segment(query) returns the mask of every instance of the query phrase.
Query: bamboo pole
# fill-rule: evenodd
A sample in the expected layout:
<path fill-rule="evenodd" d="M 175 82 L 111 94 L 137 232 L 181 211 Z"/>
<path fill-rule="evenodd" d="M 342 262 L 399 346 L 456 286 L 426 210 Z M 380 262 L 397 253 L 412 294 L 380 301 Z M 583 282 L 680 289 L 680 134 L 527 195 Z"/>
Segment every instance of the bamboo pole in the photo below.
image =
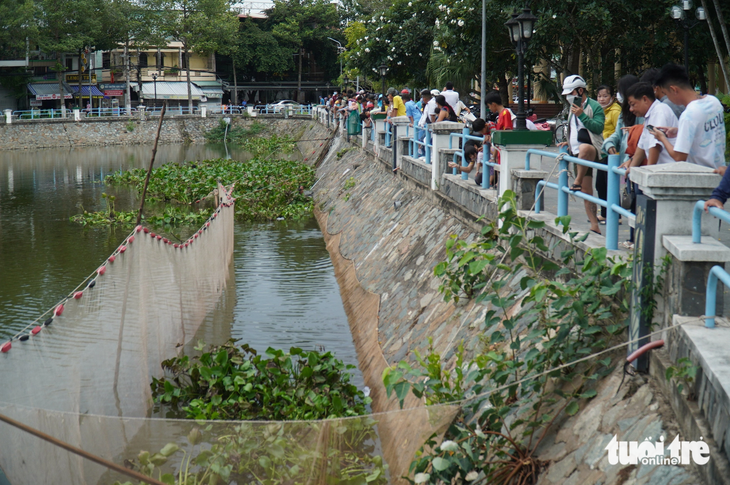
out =
<path fill-rule="evenodd" d="M 153 167 L 155 159 L 160 135 L 161 127 L 166 110 L 167 103 L 165 102 L 162 109 L 159 120 L 154 144 L 152 154 L 151 160 L 144 184 L 143 189 L 139 211 L 136 223 L 138 226 L 141 222 L 141 219 L 147 190 L 149 181 Z"/>
<path fill-rule="evenodd" d="M 75 447 L 67 443 L 10 418 L 0 413 L 0 420 L 8 424 L 53 444 L 79 456 L 140 481 L 153 485 L 165 485 L 164 483 L 134 470 L 129 469 Z"/>

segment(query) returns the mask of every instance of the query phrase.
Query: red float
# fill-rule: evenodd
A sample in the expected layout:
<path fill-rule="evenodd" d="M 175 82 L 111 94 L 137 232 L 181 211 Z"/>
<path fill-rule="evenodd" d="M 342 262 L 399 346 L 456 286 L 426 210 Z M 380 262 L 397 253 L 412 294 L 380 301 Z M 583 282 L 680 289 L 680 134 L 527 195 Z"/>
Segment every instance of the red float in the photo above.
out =
<path fill-rule="evenodd" d="M 12 346 L 11 342 L 7 342 L 1 347 L 0 348 L 0 352 L 5 353 L 7 353 L 12 347 Z"/>
<path fill-rule="evenodd" d="M 106 266 L 103 266 L 97 269 L 97 273 L 100 275 L 102 275 L 104 274 L 106 270 Z"/>
<path fill-rule="evenodd" d="M 143 230 L 144 233 L 146 234 L 150 232 L 149 229 L 150 228 L 144 227 Z"/>
<path fill-rule="evenodd" d="M 164 243 L 168 243 L 168 239 L 166 238 L 162 238 L 162 242 Z"/>
<path fill-rule="evenodd" d="M 128 239 L 128 244 L 130 244 L 134 242 L 135 238 L 134 236 L 130 236 Z"/>
<path fill-rule="evenodd" d="M 175 249 L 176 247 L 176 249 L 180 247 L 180 245 L 176 243 L 172 246 L 174 246 Z"/>
<path fill-rule="evenodd" d="M 196 233 L 194 236 L 194 238 L 198 238 L 198 234 Z"/>
<path fill-rule="evenodd" d="M 64 306 L 63 304 L 59 304 L 54 311 L 54 316 L 61 316 L 64 310 Z"/>
<path fill-rule="evenodd" d="M 149 233 L 151 238 L 155 238 L 156 236 L 156 234 L 151 232 Z"/>
<path fill-rule="evenodd" d="M 108 260 L 111 264 L 112 263 L 116 260 L 116 256 L 113 255 L 108 258 Z"/>
<path fill-rule="evenodd" d="M 41 331 L 42 327 L 40 326 L 36 326 L 31 332 L 32 335 L 36 335 L 37 334 Z"/>
<path fill-rule="evenodd" d="M 78 291 L 74 293 L 73 298 L 75 299 L 79 299 L 83 296 L 83 292 L 82 291 Z"/>
<path fill-rule="evenodd" d="M 135 230 L 137 233 L 141 231 L 142 230 L 142 226 L 141 225 L 137 225 L 139 226 L 136 226 Z"/>
<path fill-rule="evenodd" d="M 119 248 L 119 252 L 122 253 L 124 253 L 127 249 L 127 247 L 126 246 L 122 246 Z"/>

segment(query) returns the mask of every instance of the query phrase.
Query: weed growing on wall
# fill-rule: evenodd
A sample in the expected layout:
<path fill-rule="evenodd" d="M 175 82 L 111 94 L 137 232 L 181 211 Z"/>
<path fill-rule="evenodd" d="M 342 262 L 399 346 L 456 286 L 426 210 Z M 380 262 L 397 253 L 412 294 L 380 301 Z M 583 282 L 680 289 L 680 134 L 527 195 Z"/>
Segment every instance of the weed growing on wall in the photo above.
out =
<path fill-rule="evenodd" d="M 455 353 L 455 367 L 447 371 L 445 359 L 431 347 L 425 356 L 418 355 L 414 366 L 404 361 L 384 372 L 384 383 L 389 394 L 395 394 L 401 403 L 409 392 L 431 404 L 462 401 L 463 413 L 450 427 L 443 442 L 437 444 L 435 435 L 425 444 L 411 466 L 411 483 L 459 483 L 463 481 L 496 484 L 534 484 L 543 466 L 534 452 L 561 414 L 573 415 L 579 410 L 580 402 L 596 395 L 593 384 L 612 370 L 610 357 L 589 359 L 579 364 L 571 363 L 605 349 L 625 330 L 631 270 L 630 263 L 609 257 L 605 248 L 588 250 L 583 259 L 578 259 L 574 250 L 562 251 L 560 266 L 545 257 L 557 251 L 557 244 L 550 247 L 534 232 L 545 224 L 528 220 L 517 213 L 514 194 L 508 191 L 500 201 L 500 220 L 485 227 L 481 241 L 469 244 L 454 237 L 447 242 L 447 260 L 435 266 L 435 274 L 442 279 L 441 292 L 445 299 L 469 298 L 488 305 L 481 335 L 483 347 L 471 360 L 466 359 L 462 346 Z M 561 219 L 565 233 L 575 242 L 577 234 L 569 231 L 568 217 Z"/>

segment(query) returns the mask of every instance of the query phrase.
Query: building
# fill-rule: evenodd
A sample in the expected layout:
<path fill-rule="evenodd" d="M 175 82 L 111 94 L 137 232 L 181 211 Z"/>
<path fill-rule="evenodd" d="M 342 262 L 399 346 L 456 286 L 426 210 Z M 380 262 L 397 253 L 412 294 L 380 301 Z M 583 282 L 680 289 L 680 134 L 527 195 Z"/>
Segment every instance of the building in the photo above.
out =
<path fill-rule="evenodd" d="M 195 53 L 184 55 L 181 42 L 170 42 L 165 48 L 149 47 L 138 49 L 132 45 L 129 49 L 129 66 L 127 70 L 125 59 L 125 50 L 123 46 L 103 54 L 102 60 L 103 70 L 100 87 L 106 97 L 111 99 L 116 98 L 120 106 L 126 105 L 126 83 L 129 78 L 132 107 L 141 104 L 147 106 L 161 106 L 163 101 L 167 101 L 169 107 L 188 106 L 187 76 L 185 71 L 186 63 L 190 63 L 191 90 L 194 106 L 218 107 L 222 104 L 223 90 L 221 82 L 217 79 L 215 55 L 202 56 Z"/>

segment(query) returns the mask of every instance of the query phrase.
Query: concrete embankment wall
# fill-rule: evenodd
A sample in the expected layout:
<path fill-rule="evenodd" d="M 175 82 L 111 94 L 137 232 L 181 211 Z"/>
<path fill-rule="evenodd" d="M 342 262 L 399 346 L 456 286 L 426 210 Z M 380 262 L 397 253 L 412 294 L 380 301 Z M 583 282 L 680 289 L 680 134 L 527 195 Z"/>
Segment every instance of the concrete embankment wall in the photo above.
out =
<path fill-rule="evenodd" d="M 0 124 L 0 150 L 93 146 L 103 146 L 149 144 L 154 143 L 159 117 L 141 120 L 137 117 L 120 117 L 118 118 L 91 118 L 78 122 L 66 120 L 44 120 L 16 121 L 11 124 Z M 160 144 L 187 143 L 205 143 L 205 133 L 219 124 L 222 116 L 204 118 L 187 115 L 176 115 L 169 111 L 164 118 L 160 133 Z M 286 120 L 279 118 L 251 118 L 234 115 L 230 117 L 232 126 L 250 127 L 254 122 L 264 123 L 271 133 L 295 135 L 294 131 L 303 131 L 302 125 L 308 125 L 304 116 L 302 120 Z M 296 123 L 297 128 L 291 130 Z"/>
<path fill-rule="evenodd" d="M 372 389 L 373 411 L 381 413 L 399 409 L 398 403 L 386 398 L 381 377 L 384 370 L 402 360 L 413 361 L 415 352 L 427 353 L 431 336 L 436 351 L 452 358 L 454 348 L 461 341 L 469 354 L 479 350 L 486 306 L 471 302 L 445 303 L 437 290 L 441 282 L 433 273 L 434 264 L 446 259 L 444 242 L 453 234 L 470 242 L 479 237 L 481 226 L 470 212 L 448 197 L 434 197 L 433 192 L 405 174 L 393 174 L 386 155 L 384 161 L 336 136 L 317 169 L 318 181 L 314 190 L 316 213 L 331 255 L 366 383 Z M 629 377 L 617 395 L 621 376 L 620 368 L 596 386 L 597 396 L 573 417 L 561 416 L 542 442 L 536 456 L 546 464 L 539 483 L 547 485 L 587 483 L 670 483 L 688 485 L 703 482 L 689 466 L 610 466 L 605 448 L 615 433 L 625 440 L 643 441 L 644 437 L 662 434 L 672 439 L 678 432 L 677 421 L 660 388 L 651 380 Z M 430 424 L 426 411 L 414 411 L 379 426 L 384 455 L 389 464 L 392 481 L 406 473 L 416 451 L 431 431 L 443 432 L 448 419 L 456 410 L 440 408 Z M 320 132 L 319 138 L 325 138 L 330 132 L 324 127 L 313 126 L 308 133 Z M 505 290 L 518 292 L 519 274 Z M 423 404 L 412 398 L 406 401 L 406 408 Z"/>

